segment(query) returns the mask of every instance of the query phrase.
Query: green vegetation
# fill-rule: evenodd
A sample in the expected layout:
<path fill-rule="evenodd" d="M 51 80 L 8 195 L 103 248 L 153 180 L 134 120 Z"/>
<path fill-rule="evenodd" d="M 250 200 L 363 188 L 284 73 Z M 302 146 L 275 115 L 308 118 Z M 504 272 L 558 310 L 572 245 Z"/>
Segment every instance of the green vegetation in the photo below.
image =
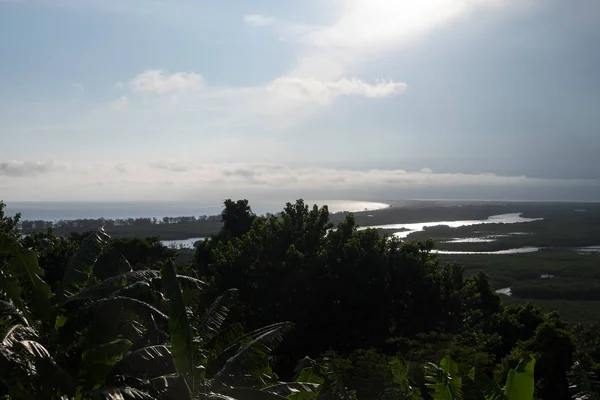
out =
<path fill-rule="evenodd" d="M 531 257 L 540 257 L 537 269 L 524 275 L 493 256 L 438 257 L 433 253 L 434 241 L 406 242 L 368 230 L 359 231 L 353 215 L 330 217 L 327 208 L 309 207 L 300 200 L 276 216 L 255 216 L 247 201 L 226 201 L 219 223 L 223 227 L 197 248 L 192 258 L 162 246 L 157 238 L 111 239 L 104 230 L 60 236 L 51 231 L 20 238 L 18 217 L 6 217 L 0 202 L 0 396 L 12 399 L 185 399 L 200 398 L 223 399 L 533 399 L 597 398 L 596 374 L 600 371 L 600 326 L 566 323 L 557 312 L 545 313 L 532 304 L 505 304 L 493 290 L 506 282 L 517 290 L 530 279 L 532 292 L 542 300 L 561 290 L 558 284 L 577 275 L 593 284 L 593 262 L 576 266 L 577 253 L 557 253 L 574 264 L 566 267 L 547 252 L 510 256 L 505 260 L 531 265 Z M 553 274 L 552 285 L 538 284 L 540 274 Z M 478 270 L 492 265 L 493 280 Z M 544 256 L 556 261 L 543 267 Z"/>
<path fill-rule="evenodd" d="M 209 236 L 221 229 L 222 224 L 219 216 L 204 216 L 198 217 L 190 216 L 188 217 L 165 217 L 159 220 L 155 218 L 103 219 L 104 218 L 92 219 L 62 220 L 56 221 L 21 221 L 20 226 L 22 234 L 42 233 L 50 229 L 59 235 L 68 236 L 73 233 L 85 233 L 102 226 L 109 230 L 114 238 L 122 238 L 137 237 L 141 238 L 150 237 L 159 237 L 163 240 L 180 239 Z"/>
<path fill-rule="evenodd" d="M 467 275 L 472 275 L 483 270 L 490 276 L 492 287 L 496 289 L 511 287 L 512 297 L 505 297 L 504 301 L 513 304 L 524 304 L 529 300 L 546 311 L 558 311 L 561 317 L 570 322 L 574 323 L 579 321 L 592 322 L 600 321 L 600 264 L 600 253 L 580 254 L 571 250 L 546 250 L 532 253 L 507 255 L 440 255 L 440 259 L 447 262 L 457 262 L 463 266 Z"/>

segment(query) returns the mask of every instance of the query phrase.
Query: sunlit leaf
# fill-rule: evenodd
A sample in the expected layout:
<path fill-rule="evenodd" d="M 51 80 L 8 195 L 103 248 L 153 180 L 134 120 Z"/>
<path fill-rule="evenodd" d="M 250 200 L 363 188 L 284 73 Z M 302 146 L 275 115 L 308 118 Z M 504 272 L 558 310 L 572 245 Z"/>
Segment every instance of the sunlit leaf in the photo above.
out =
<path fill-rule="evenodd" d="M 152 378 L 172 374 L 176 372 L 171 352 L 168 346 L 164 345 L 156 345 L 142 348 L 125 354 L 122 359 L 115 364 L 111 372 L 111 375 L 123 374 L 147 378 Z"/>
<path fill-rule="evenodd" d="M 509 370 L 504 393 L 511 400 L 532 400 L 535 387 L 534 377 L 535 357 L 529 355 L 520 361 L 516 369 Z"/>
<path fill-rule="evenodd" d="M 147 393 L 137 389 L 129 387 L 117 387 L 115 388 L 104 388 L 91 391 L 87 393 L 87 397 L 93 400 L 155 400 L 154 397 Z"/>

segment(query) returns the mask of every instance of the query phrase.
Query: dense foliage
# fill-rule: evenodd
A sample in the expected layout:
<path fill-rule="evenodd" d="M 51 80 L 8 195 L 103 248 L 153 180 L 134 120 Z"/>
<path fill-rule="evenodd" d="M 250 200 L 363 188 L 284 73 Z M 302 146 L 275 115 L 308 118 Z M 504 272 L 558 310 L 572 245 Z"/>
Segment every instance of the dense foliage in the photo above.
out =
<path fill-rule="evenodd" d="M 156 238 L 111 240 L 103 230 L 61 237 L 50 231 L 21 238 L 17 218 L 6 217 L 0 204 L 0 394 L 15 399 L 63 398 L 138 399 L 152 398 L 287 399 L 454 399 L 458 398 L 515 399 L 567 399 L 573 396 L 597 398 L 596 372 L 600 371 L 600 345 L 597 326 L 567 326 L 555 313 L 546 314 L 531 305 L 505 306 L 483 272 L 467 277 L 460 265 L 442 263 L 432 252 L 433 242 L 403 242 L 370 230 L 359 231 L 351 214 L 334 226 L 326 208 L 309 207 L 302 201 L 287 205 L 280 215 L 255 216 L 246 200 L 224 202 L 221 230 L 199 246 L 192 263 L 172 264 L 177 253 L 162 246 Z"/>
<path fill-rule="evenodd" d="M 351 214 L 333 228 L 327 208 L 309 207 L 301 201 L 287 205 L 279 216 L 253 216 L 246 201 L 227 201 L 222 215 L 224 228 L 197 248 L 194 268 L 220 291 L 232 286 L 238 288 L 242 305 L 239 316 L 248 327 L 255 327 L 281 320 L 295 321 L 296 328 L 280 348 L 278 365 L 288 373 L 300 355 L 317 356 L 331 349 L 341 356 L 355 354 L 358 349 L 371 350 L 382 357 L 397 356 L 418 363 L 437 360 L 450 351 L 460 364 L 476 366 L 502 380 L 519 359 L 530 353 L 537 355 L 538 393 L 542 398 L 568 398 L 567 374 L 573 362 L 574 343 L 570 328 L 555 314 L 545 314 L 529 304 L 515 307 L 505 306 L 491 288 L 488 278 L 482 272 L 466 279 L 461 266 L 443 263 L 431 253 L 433 242 L 402 242 L 392 237 L 379 236 L 375 230 L 358 230 Z M 368 363 L 362 379 L 351 379 L 351 386 L 358 387 L 371 372 L 375 382 L 379 364 L 372 359 L 358 357 L 352 364 Z"/>

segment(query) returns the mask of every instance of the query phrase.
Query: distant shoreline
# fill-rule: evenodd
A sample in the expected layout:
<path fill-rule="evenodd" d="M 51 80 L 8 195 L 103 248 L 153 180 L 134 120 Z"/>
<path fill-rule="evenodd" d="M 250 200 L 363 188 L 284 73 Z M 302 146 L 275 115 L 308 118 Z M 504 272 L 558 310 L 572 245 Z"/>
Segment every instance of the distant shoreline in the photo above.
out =
<path fill-rule="evenodd" d="M 20 212 L 22 221 L 43 221 L 52 222 L 97 219 L 114 220 L 136 218 L 154 218 L 161 220 L 166 217 L 168 218 L 193 216 L 198 217 L 211 217 L 220 215 L 222 208 L 222 204 L 204 204 L 197 202 L 157 202 L 153 201 L 137 202 L 65 202 L 43 201 L 26 201 L 24 202 L 7 202 L 5 211 L 6 215 L 14 215 Z M 390 204 L 381 202 L 352 200 L 305 200 L 305 204 L 311 207 L 316 204 L 320 207 L 327 204 L 331 213 L 374 211 L 390 207 Z M 254 213 L 258 215 L 274 214 L 283 211 L 287 201 L 250 201 L 250 205 Z M 293 204 L 296 200 L 288 201 Z"/>
<path fill-rule="evenodd" d="M 507 202 L 487 202 L 391 201 L 369 204 L 378 204 L 381 208 L 364 211 L 364 208 L 353 213 L 357 225 L 361 227 L 401 224 L 422 223 L 441 221 L 480 220 L 495 215 L 518 213 L 527 218 L 536 218 L 550 216 L 560 213 L 574 213 L 586 218 L 596 215 L 600 209 L 600 203 L 593 203 L 583 206 L 579 203 L 555 203 Z M 200 217 L 190 217 L 193 213 L 178 213 L 180 217 L 148 218 L 149 217 L 106 219 L 97 218 L 62 220 L 51 223 L 43 220 L 33 221 L 23 218 L 21 227 L 24 234 L 35 232 L 44 232 L 51 227 L 58 235 L 68 235 L 73 232 L 82 233 L 104 226 L 107 232 L 114 237 L 141 237 L 156 236 L 163 240 L 182 240 L 191 238 L 208 237 L 220 230 L 222 226 L 219 207 L 214 213 Z M 337 226 L 350 212 L 330 212 L 331 222 Z M 256 209 L 253 203 L 249 203 L 252 209 Z M 307 202 L 308 207 L 312 207 L 312 202 Z M 585 208 L 588 212 L 582 213 Z M 283 207 L 276 210 L 282 211 Z"/>

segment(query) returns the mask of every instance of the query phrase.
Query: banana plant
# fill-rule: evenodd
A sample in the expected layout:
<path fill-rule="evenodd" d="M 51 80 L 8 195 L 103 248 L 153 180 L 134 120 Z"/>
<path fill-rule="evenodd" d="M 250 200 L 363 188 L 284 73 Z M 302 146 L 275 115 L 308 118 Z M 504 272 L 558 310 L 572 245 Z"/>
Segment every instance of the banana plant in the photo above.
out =
<path fill-rule="evenodd" d="M 528 355 L 521 360 L 515 369 L 509 370 L 505 386 L 502 388 L 484 374 L 474 368 L 470 370 L 468 376 L 479 393 L 487 400 L 533 400 L 535 385 L 534 377 L 535 359 L 534 355 Z M 463 395 L 462 387 L 463 381 L 457 364 L 449 356 L 445 356 L 438 365 L 429 362 L 425 367 L 425 377 L 431 398 L 438 400 L 448 400 L 461 399 Z M 390 366 L 396 369 L 395 375 L 401 378 L 400 382 L 406 382 L 401 386 L 404 390 L 397 390 L 391 398 L 402 399 L 418 399 L 422 397 L 410 387 L 404 377 L 408 374 L 408 367 L 402 368 L 400 362 Z"/>
<path fill-rule="evenodd" d="M 141 379 L 128 372 L 125 380 L 116 366 L 123 368 L 135 364 L 136 355 L 140 359 L 139 345 L 162 343 L 168 338 L 168 316 L 158 308 L 164 296 L 154 287 L 160 287 L 160 271 L 130 271 L 90 287 L 94 264 L 109 239 L 108 235 L 101 229 L 86 239 L 68 265 L 62 282 L 56 294 L 52 295 L 47 284 L 43 280 L 43 271 L 34 252 L 23 248 L 18 241 L 7 236 L 0 237 L 0 263 L 4 264 L 0 271 L 0 385 L 12 398 L 111 399 L 153 398 L 148 387 L 139 388 Z M 193 278 L 177 276 L 184 288 L 201 288 L 207 285 Z"/>
<path fill-rule="evenodd" d="M 452 360 L 450 356 L 446 356 L 440 361 L 439 365 L 432 363 L 425 364 L 425 378 L 427 382 L 427 386 L 431 393 L 431 397 L 436 400 L 447 400 L 460 399 L 463 397 L 462 390 L 462 378 L 459 374 L 459 369 L 457 364 Z"/>
<path fill-rule="evenodd" d="M 269 364 L 269 356 L 273 349 L 283 338 L 284 333 L 292 329 L 292 324 L 285 322 L 270 325 L 245 334 L 232 341 L 229 345 L 218 345 L 219 351 L 211 351 L 209 344 L 217 338 L 236 292 L 230 290 L 217 299 L 207 310 L 200 323 L 199 329 L 194 329 L 190 324 L 180 284 L 176 277 L 172 262 L 167 262 L 161 270 L 161 274 L 164 294 L 169 303 L 170 350 L 176 373 L 156 378 L 161 382 L 162 387 L 159 393 L 166 398 L 172 398 L 174 391 L 170 393 L 170 385 L 174 384 L 178 391 L 177 399 L 252 399 L 261 400 L 288 399 L 300 399 L 299 394 L 317 392 L 319 384 L 311 382 L 282 383 L 278 381 Z M 223 359 L 227 357 L 223 364 L 210 377 L 207 371 L 213 362 Z"/>
<path fill-rule="evenodd" d="M 410 365 L 406 361 L 398 359 L 394 359 L 389 362 L 389 367 L 392 377 L 392 383 L 390 387 L 386 388 L 384 395 L 385 400 L 419 400 L 423 398 L 421 391 L 417 388 L 413 386 L 409 378 Z"/>
<path fill-rule="evenodd" d="M 528 355 L 521 360 L 515 369 L 509 370 L 505 386 L 503 390 L 494 382 L 484 374 L 474 369 L 471 369 L 469 376 L 486 400 L 533 400 L 535 386 L 534 371 L 536 359 L 533 355 Z"/>
<path fill-rule="evenodd" d="M 4 312 L 0 324 L 2 331 L 0 350 L 0 381 L 9 393 L 15 398 L 37 398 L 41 395 L 51 397 L 61 392 L 72 392 L 76 386 L 75 381 L 58 363 L 50 350 L 55 342 L 54 321 L 58 307 L 54 301 L 49 285 L 43 279 L 43 269 L 39 267 L 37 255 L 33 251 L 23 248 L 19 241 L 7 235 L 0 237 L 0 262 L 4 263 L 0 277 L 0 295 Z M 85 240 L 67 268 L 62 287 L 81 286 L 84 274 L 89 278 L 88 267 L 92 266 L 102 249 L 107 237 L 103 230 L 99 230 Z"/>
<path fill-rule="evenodd" d="M 572 399 L 591 400 L 600 400 L 600 381 L 595 373 L 588 371 L 577 361 L 572 366 L 568 374 L 569 389 L 572 393 Z"/>

